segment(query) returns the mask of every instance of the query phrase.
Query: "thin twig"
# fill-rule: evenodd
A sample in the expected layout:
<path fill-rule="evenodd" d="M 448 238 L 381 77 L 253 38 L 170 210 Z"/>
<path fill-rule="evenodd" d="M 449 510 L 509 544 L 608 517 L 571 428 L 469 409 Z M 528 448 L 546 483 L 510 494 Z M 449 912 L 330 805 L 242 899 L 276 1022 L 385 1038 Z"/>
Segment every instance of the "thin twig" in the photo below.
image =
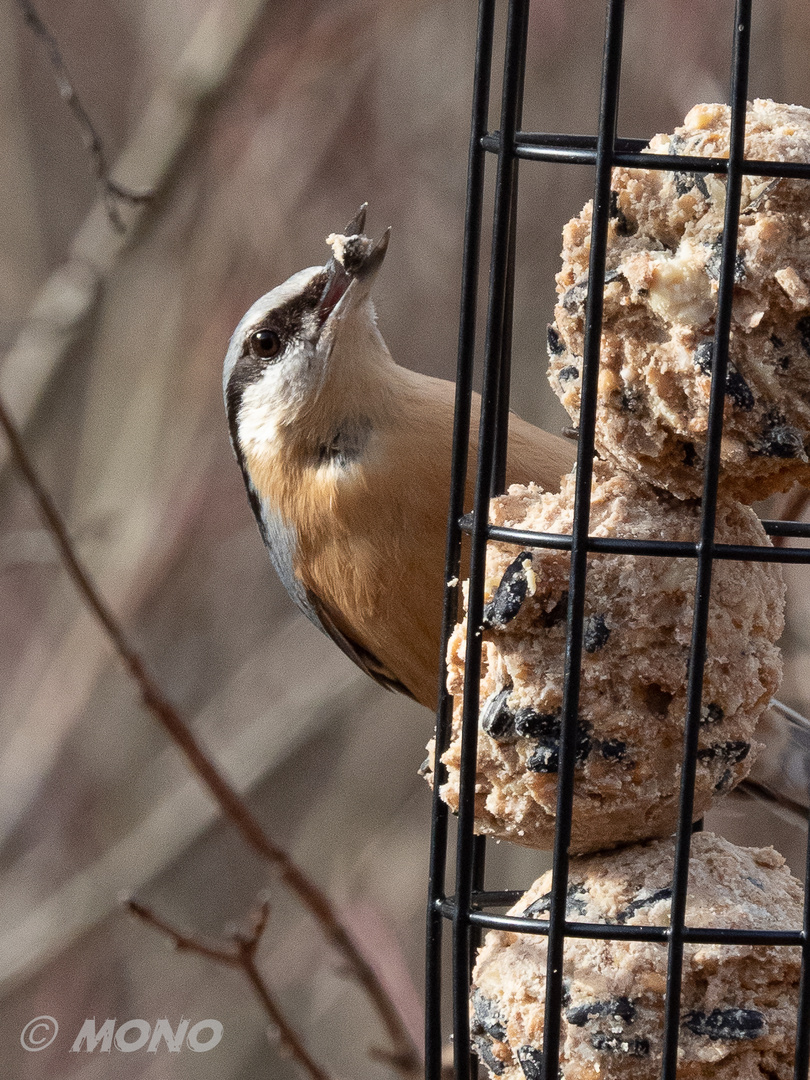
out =
<path fill-rule="evenodd" d="M 131 187 L 165 193 L 177 178 L 190 147 L 204 144 L 216 113 L 214 102 L 243 77 L 263 43 L 262 24 L 273 6 L 272 0 L 240 0 L 223 6 L 222 0 L 209 0 L 186 44 L 165 68 L 113 166 L 115 173 Z M 24 430 L 36 410 L 47 387 L 96 312 L 105 286 L 130 245 L 158 209 L 158 199 L 132 206 L 127 216 L 129 228 L 123 235 L 110 228 L 104 198 L 101 192 L 70 242 L 66 256 L 42 284 L 14 341 L 0 361 L 0 387 L 20 428 Z M 5 443 L 0 442 L 0 473 L 9 457 Z"/>
<path fill-rule="evenodd" d="M 315 918 L 375 1008 L 394 1046 L 384 1059 L 404 1075 L 417 1075 L 420 1066 L 416 1048 L 395 1005 L 376 974 L 337 915 L 325 893 L 295 864 L 286 851 L 269 838 L 243 800 L 219 772 L 174 706 L 166 699 L 100 594 L 74 548 L 63 519 L 52 498 L 40 479 L 4 403 L 0 397 L 0 424 L 9 442 L 12 454 L 37 503 L 47 528 L 54 539 L 67 572 L 82 597 L 107 634 L 122 662 L 139 689 L 144 704 L 183 752 L 190 766 L 206 786 L 224 814 L 239 831 L 249 846 L 279 871 L 283 881 Z"/>
<path fill-rule="evenodd" d="M 208 942 L 201 937 L 180 931 L 154 912 L 151 908 L 133 899 L 129 899 L 124 902 L 130 912 L 171 939 L 174 946 L 178 951 L 189 951 L 199 954 L 224 965 L 239 967 L 239 958 L 235 949 L 232 945 L 225 946 Z"/>
<path fill-rule="evenodd" d="M 43 22 L 31 0 L 16 0 L 25 20 L 33 32 L 43 43 L 61 98 L 71 110 L 80 127 L 84 143 L 92 158 L 95 174 L 102 191 L 108 218 L 116 230 L 121 233 L 127 229 L 120 215 L 119 202 L 134 205 L 147 202 L 155 196 L 153 191 L 137 192 L 113 180 L 110 175 L 107 156 L 101 139 L 75 88 L 56 38 Z"/>
<path fill-rule="evenodd" d="M 256 964 L 256 953 L 269 917 L 269 902 L 263 902 L 254 914 L 251 927 L 247 934 L 234 933 L 227 944 L 213 944 L 197 936 L 182 932 L 157 915 L 152 909 L 134 900 L 126 902 L 130 912 L 171 939 L 176 949 L 197 953 L 217 963 L 242 970 L 276 1030 L 281 1048 L 314 1080 L 330 1080 L 329 1074 L 317 1064 L 307 1051 L 296 1031 L 286 1019 Z"/>

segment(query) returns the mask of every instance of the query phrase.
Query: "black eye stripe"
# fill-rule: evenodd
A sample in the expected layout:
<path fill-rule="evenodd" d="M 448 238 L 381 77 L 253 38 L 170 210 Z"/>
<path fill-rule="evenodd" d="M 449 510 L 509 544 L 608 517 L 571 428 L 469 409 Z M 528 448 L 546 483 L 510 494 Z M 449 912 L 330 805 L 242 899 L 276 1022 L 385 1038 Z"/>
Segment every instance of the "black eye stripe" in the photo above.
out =
<path fill-rule="evenodd" d="M 264 329 L 270 330 L 278 334 L 283 346 L 300 335 L 307 319 L 316 309 L 320 301 L 327 279 L 327 274 L 325 270 L 315 275 L 300 294 L 292 297 L 275 308 L 253 327 L 247 336 L 248 340 L 255 333 Z"/>
<path fill-rule="evenodd" d="M 239 357 L 230 376 L 226 393 L 226 404 L 230 425 L 232 441 L 236 440 L 236 421 L 244 392 L 247 387 L 259 381 L 272 360 L 261 359 L 251 350 L 251 340 L 254 334 L 263 330 L 270 330 L 278 335 L 282 348 L 275 359 L 279 358 L 292 340 L 301 335 L 305 320 L 316 310 L 328 278 L 325 268 L 313 276 L 301 293 L 278 306 L 244 332 L 244 339 Z"/>

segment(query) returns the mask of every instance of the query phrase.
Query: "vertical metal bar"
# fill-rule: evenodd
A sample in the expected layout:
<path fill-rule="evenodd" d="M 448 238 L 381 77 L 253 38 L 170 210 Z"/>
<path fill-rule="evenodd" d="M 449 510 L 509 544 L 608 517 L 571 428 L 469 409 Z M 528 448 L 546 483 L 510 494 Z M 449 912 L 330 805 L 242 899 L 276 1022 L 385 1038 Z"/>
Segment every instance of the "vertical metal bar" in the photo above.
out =
<path fill-rule="evenodd" d="M 624 0 L 608 0 L 601 91 L 585 329 L 576 494 L 573 521 L 564 694 L 562 711 L 553 871 L 549 925 L 543 1053 L 543 1076 L 556 1079 L 559 1070 L 560 1022 L 563 991 L 563 957 L 572 812 L 587 563 L 587 549 L 603 305 L 604 273 L 608 229 L 612 163 L 616 136 L 623 36 Z"/>
<path fill-rule="evenodd" d="M 509 245 L 504 303 L 503 328 L 499 363 L 500 377 L 498 391 L 498 420 L 496 428 L 496 439 L 491 488 L 491 496 L 504 491 L 507 462 L 510 401 L 512 346 L 514 306 L 515 270 L 519 173 L 519 160 L 515 156 L 512 163 L 514 174 L 512 184 L 512 196 L 509 217 Z M 518 103 L 514 120 L 515 130 L 519 130 L 522 125 L 528 31 L 528 21 L 529 9 L 527 4 L 523 17 L 523 24 L 518 31 L 522 36 L 524 44 L 520 58 Z"/>
<path fill-rule="evenodd" d="M 453 931 L 454 960 L 453 977 L 457 1080 L 467 1080 L 476 1068 L 469 1055 L 469 977 L 475 934 L 469 920 L 473 890 L 483 887 L 485 844 L 473 834 L 481 646 L 480 630 L 489 494 L 502 488 L 507 444 L 517 193 L 514 135 L 521 118 L 528 12 L 528 0 L 511 0 L 509 9 L 491 263 L 484 382 L 472 547 L 457 862 L 457 887 Z M 547 980 L 543 1076 L 548 1080 L 558 1076 L 563 957 L 580 674 L 603 289 L 611 173 L 615 147 L 624 0 L 608 0 L 586 318 L 578 475 L 573 528 L 565 689 L 563 706 Z M 705 663 L 720 455 L 744 149 L 751 0 L 737 0 L 731 91 L 731 123 L 723 254 L 721 263 L 691 650 L 688 674 L 683 761 L 673 882 L 662 1080 L 676 1078 L 686 906 L 691 833 L 702 827 L 692 822 L 703 674 Z M 476 274 L 467 261 L 471 236 L 478 263 L 483 182 L 483 155 L 479 144 L 486 125 L 486 105 L 476 91 L 479 122 L 471 137 L 464 289 L 459 354 L 459 401 L 467 410 L 456 426 L 453 493 L 447 554 L 448 579 L 458 575 L 460 544 L 457 521 L 462 509 L 470 417 Z M 440 1009 L 441 973 L 439 959 L 447 841 L 447 812 L 435 791 L 428 936 L 428 1078 L 438 1080 L 441 1046 Z M 803 938 L 803 956 L 796 1042 L 795 1080 L 806 1080 L 810 1058 L 810 836 Z M 479 42 L 476 79 L 482 63 L 491 64 L 493 0 L 481 0 Z M 440 748 L 446 745 L 451 720 L 445 693 L 439 713 Z M 455 619 L 458 593 L 452 591 L 445 597 L 445 642 Z M 482 37 L 487 37 L 487 59 L 482 61 Z M 437 765 L 437 789 L 445 772 Z"/>
<path fill-rule="evenodd" d="M 474 841 L 473 860 L 473 893 L 483 890 L 485 886 L 486 849 L 486 836 L 476 836 Z M 483 928 L 476 925 L 471 927 L 469 967 L 468 981 L 470 981 L 475 957 L 483 936 Z"/>
<path fill-rule="evenodd" d="M 482 642 L 480 629 L 483 611 L 484 579 L 490 492 L 495 446 L 498 395 L 509 247 L 509 223 L 515 167 L 514 142 L 521 86 L 522 54 L 526 46 L 525 23 L 528 0 L 510 0 L 507 20 L 501 122 L 501 139 L 495 185 L 494 216 L 479 447 L 472 534 L 460 772 L 460 794 L 456 870 L 456 907 L 453 919 L 453 963 L 454 1049 L 457 1080 L 469 1080 L 471 1073 L 469 1026 L 469 969 L 471 952 L 470 913 L 475 876 L 474 809 Z"/>
<path fill-rule="evenodd" d="M 459 521 L 464 509 L 474 366 L 475 338 L 485 167 L 485 153 L 480 142 L 487 130 L 492 59 L 495 0 L 480 0 L 478 18 L 467 184 L 453 440 L 453 449 L 444 582 L 459 579 L 461 540 Z M 458 586 L 446 586 L 444 599 L 439 693 L 437 717 L 426 940 L 425 1080 L 440 1080 L 442 1069 L 442 955 L 443 921 L 441 906 L 445 896 L 448 831 L 448 809 L 439 794 L 446 772 L 439 759 L 448 745 L 452 715 L 452 700 L 446 691 L 446 647 L 457 617 L 458 605 Z"/>
<path fill-rule="evenodd" d="M 810 1066 L 810 829 L 807 838 L 804 906 L 803 915 L 803 935 L 801 975 L 799 987 L 799 1001 L 797 1013 L 797 1028 L 795 1048 L 794 1080 L 806 1080 Z"/>
<path fill-rule="evenodd" d="M 684 749 L 674 867 L 667 977 L 663 1057 L 661 1080 L 676 1080 L 686 906 L 700 715 L 706 651 L 720 454 L 732 308 L 744 148 L 751 23 L 751 0 L 736 0 L 731 89 L 730 142 L 722 254 L 714 344 L 714 359 L 709 411 L 697 575 L 687 691 Z"/>

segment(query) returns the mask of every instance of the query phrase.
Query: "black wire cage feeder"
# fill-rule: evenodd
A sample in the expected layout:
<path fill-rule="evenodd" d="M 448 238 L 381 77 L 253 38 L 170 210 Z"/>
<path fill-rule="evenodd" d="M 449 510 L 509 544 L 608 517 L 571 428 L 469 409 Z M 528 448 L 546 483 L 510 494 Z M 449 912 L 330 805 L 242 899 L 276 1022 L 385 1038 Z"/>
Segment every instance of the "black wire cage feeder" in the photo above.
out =
<path fill-rule="evenodd" d="M 782 930 L 689 927 L 686 923 L 687 887 L 693 827 L 694 792 L 713 564 L 717 559 L 809 563 L 810 547 L 748 547 L 717 544 L 714 538 L 742 176 L 810 178 L 810 165 L 745 160 L 744 150 L 753 0 L 738 0 L 731 27 L 730 148 L 727 158 L 678 158 L 678 169 L 711 170 L 726 177 L 726 198 L 699 534 L 697 542 L 631 540 L 590 536 L 589 527 L 605 270 L 613 167 L 673 170 L 673 157 L 642 152 L 644 141 L 617 137 L 625 0 L 607 0 L 597 136 L 546 134 L 521 130 L 530 0 L 508 0 L 499 131 L 488 130 L 497 0 L 480 0 L 474 83 L 463 262 L 453 469 L 449 521 L 444 628 L 445 647 L 456 621 L 462 534 L 470 535 L 468 626 L 482 625 L 487 543 L 496 540 L 526 547 L 570 551 L 565 678 L 561 721 L 550 908 L 544 920 L 501 914 L 520 894 L 485 886 L 486 838 L 474 835 L 475 797 L 482 647 L 481 635 L 467 638 L 457 821 L 437 793 L 446 774 L 438 759 L 450 742 L 452 701 L 444 689 L 438 712 L 429 902 L 427 922 L 426 1080 L 448 1076 L 443 1054 L 452 1038 L 456 1080 L 478 1076 L 479 1060 L 470 1047 L 470 973 L 485 929 L 548 936 L 542 1060 L 534 1063 L 527 1080 L 557 1080 L 560 1070 L 564 943 L 571 937 L 660 943 L 668 949 L 662 1066 L 650 1066 L 650 1079 L 677 1080 L 684 946 L 695 942 L 799 947 L 802 951 L 794 1080 L 807 1080 L 810 1048 L 810 910 L 805 902 L 804 925 Z M 670 915 L 667 927 L 569 922 L 566 913 L 588 554 L 598 551 L 694 559 L 696 579 Z M 523 163 L 550 162 L 563 174 L 567 165 L 592 165 L 595 174 L 573 524 L 571 535 L 518 532 L 489 524 L 489 499 L 504 490 L 508 420 L 519 168 Z M 476 322 L 485 194 L 485 166 L 490 154 L 496 158 L 478 462 L 473 514 L 463 517 L 476 338 Z M 772 536 L 810 537 L 810 526 L 765 520 L 765 532 Z M 452 1021 L 444 1002 L 452 986 Z M 450 884 L 450 854 L 455 849 L 455 874 Z"/>

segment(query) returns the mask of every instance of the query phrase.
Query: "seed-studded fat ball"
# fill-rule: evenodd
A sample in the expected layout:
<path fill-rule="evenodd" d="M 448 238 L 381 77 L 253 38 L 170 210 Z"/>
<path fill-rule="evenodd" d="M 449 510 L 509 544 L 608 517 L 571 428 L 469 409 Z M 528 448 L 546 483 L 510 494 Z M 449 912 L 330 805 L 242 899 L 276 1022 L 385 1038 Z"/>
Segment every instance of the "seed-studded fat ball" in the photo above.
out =
<path fill-rule="evenodd" d="M 696 571 L 696 559 L 593 553 L 588 561 L 574 789 L 572 851 L 585 853 L 673 832 L 677 819 Z M 477 831 L 542 849 L 552 847 L 555 825 L 570 563 L 570 552 L 547 549 L 530 551 L 499 543 L 490 545 L 487 554 L 475 814 Z M 702 816 L 716 794 L 726 793 L 747 775 L 759 748 L 754 729 L 780 683 L 781 659 L 776 643 L 783 628 L 784 587 L 778 564 L 718 560 L 714 566 L 697 765 L 695 818 Z M 593 475 L 590 532 L 597 536 L 658 540 L 698 540 L 700 504 L 680 500 L 598 460 Z M 514 486 L 491 503 L 492 523 L 538 532 L 572 533 L 575 475 L 563 479 L 560 493 L 543 493 L 534 487 Z M 442 759 L 449 773 L 441 793 L 452 808 L 458 808 L 462 697 L 467 619 L 455 628 L 448 647 L 448 685 L 455 699 L 451 742 Z M 770 547 L 760 521 L 748 506 L 723 497 L 718 506 L 716 542 Z"/>
<path fill-rule="evenodd" d="M 686 944 L 680 1014 L 678 1075 L 694 1080 L 792 1080 L 801 948 L 788 946 Z M 667 964 L 667 943 L 568 938 L 564 948 L 560 1080 L 650 1080 L 661 1071 Z M 491 931 L 477 957 L 471 1003 L 471 1033 L 474 1048 L 492 1076 L 505 1080 L 540 1080 L 546 984 L 547 939 L 543 936 Z M 773 849 L 740 848 L 709 832 L 693 836 L 685 923 L 691 927 L 757 930 L 796 929 L 802 921 L 802 889 Z M 573 922 L 666 927 L 670 916 L 674 844 L 668 838 L 610 853 L 571 860 L 566 917 Z M 549 919 L 551 872 L 538 880 L 508 913 L 540 920 Z"/>
<path fill-rule="evenodd" d="M 684 499 L 701 494 L 726 194 L 725 175 L 679 169 L 674 159 L 672 171 L 614 168 L 605 279 L 596 437 L 598 451 Z M 725 385 L 721 486 L 748 504 L 810 476 L 810 180 L 744 176 L 735 266 L 729 362 Z M 550 384 L 576 422 L 579 414 L 592 207 L 590 202 L 565 228 L 555 320 L 548 332 Z M 756 99 L 747 110 L 745 152 L 748 159 L 810 163 L 810 109 Z M 729 157 L 729 106 L 695 105 L 675 133 L 655 135 L 648 151 L 673 156 Z"/>

